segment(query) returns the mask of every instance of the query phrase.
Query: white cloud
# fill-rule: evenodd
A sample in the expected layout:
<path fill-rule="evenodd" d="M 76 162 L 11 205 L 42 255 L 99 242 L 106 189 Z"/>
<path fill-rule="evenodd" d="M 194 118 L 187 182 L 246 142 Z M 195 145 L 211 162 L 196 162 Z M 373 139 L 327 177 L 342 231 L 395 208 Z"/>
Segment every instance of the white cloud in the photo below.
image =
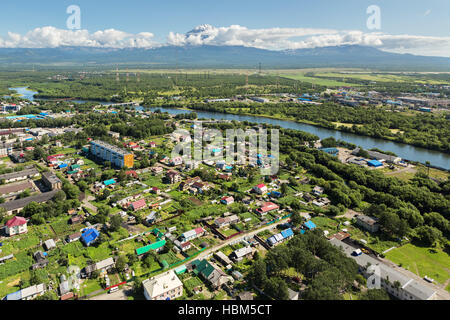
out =
<path fill-rule="evenodd" d="M 113 29 L 102 30 L 91 33 L 86 30 L 66 30 L 48 26 L 32 30 L 23 35 L 11 32 L 4 39 L 0 38 L 0 47 L 42 48 L 64 46 L 78 46 L 124 48 L 150 48 L 165 45 L 230 45 L 252 47 L 274 50 L 312 48 L 319 47 L 345 45 L 360 45 L 373 46 L 387 51 L 427 55 L 450 56 L 450 37 L 439 37 L 408 35 L 392 35 L 379 32 L 366 32 L 355 30 L 345 30 L 302 28 L 277 28 L 251 29 L 238 25 L 233 25 L 226 27 L 216 27 L 209 25 L 201 25 L 184 34 L 169 32 L 165 44 L 155 42 L 153 33 L 147 32 L 133 34 Z"/>
<path fill-rule="evenodd" d="M 144 32 L 137 34 L 132 34 L 113 29 L 109 29 L 102 31 L 98 31 L 91 34 L 86 30 L 68 30 L 60 29 L 50 26 L 39 28 L 31 30 L 24 35 L 8 32 L 8 38 L 4 39 L 0 38 L 0 47 L 17 48 L 49 48 L 63 46 L 77 46 L 100 47 L 111 47 L 115 48 L 136 47 L 152 47 L 158 45 L 153 40 L 154 35 L 148 32 Z"/>
<path fill-rule="evenodd" d="M 427 15 L 431 14 L 432 10 L 430 9 L 429 9 L 425 11 L 424 16 L 429 16 Z"/>
<path fill-rule="evenodd" d="M 201 25 L 184 34 L 170 33 L 167 40 L 168 44 L 175 45 L 238 45 L 276 50 L 285 49 L 298 49 L 345 45 L 358 45 L 373 46 L 387 51 L 427 55 L 450 56 L 450 37 L 440 37 L 405 35 L 391 35 L 378 32 L 371 32 L 367 33 L 356 30 L 343 31 L 328 29 L 291 28 L 250 29 L 237 25 L 226 27 L 215 27 L 208 25 Z"/>

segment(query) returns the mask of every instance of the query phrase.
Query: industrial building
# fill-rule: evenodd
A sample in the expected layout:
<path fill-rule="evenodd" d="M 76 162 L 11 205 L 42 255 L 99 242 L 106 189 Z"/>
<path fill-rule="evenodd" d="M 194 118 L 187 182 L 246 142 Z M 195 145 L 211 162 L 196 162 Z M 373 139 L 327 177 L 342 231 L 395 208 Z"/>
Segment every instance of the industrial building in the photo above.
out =
<path fill-rule="evenodd" d="M 134 165 L 134 156 L 132 153 L 109 144 L 102 141 L 97 140 L 91 142 L 90 152 L 97 157 L 110 162 L 114 165 L 120 168 L 126 167 L 131 169 Z"/>

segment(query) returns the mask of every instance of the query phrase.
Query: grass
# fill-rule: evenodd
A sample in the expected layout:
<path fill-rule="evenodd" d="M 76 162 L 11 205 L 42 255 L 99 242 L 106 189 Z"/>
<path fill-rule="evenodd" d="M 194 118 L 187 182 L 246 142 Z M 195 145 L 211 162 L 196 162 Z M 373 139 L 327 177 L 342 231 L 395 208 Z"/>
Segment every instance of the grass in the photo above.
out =
<path fill-rule="evenodd" d="M 300 73 L 288 74 L 282 74 L 281 76 L 289 79 L 298 80 L 300 81 L 323 86 L 331 87 L 336 86 L 334 87 L 347 86 L 358 86 L 355 84 L 353 84 L 345 82 L 326 79 L 323 79 L 311 77 L 307 77 L 304 72 L 298 72 Z"/>
<path fill-rule="evenodd" d="M 423 247 L 419 247 L 412 244 L 407 244 L 399 248 L 394 249 L 386 253 L 386 258 L 398 264 L 402 264 L 402 267 L 422 277 L 427 276 L 442 284 L 448 280 L 450 276 L 450 259 L 449 255 L 440 249 L 435 249 Z"/>

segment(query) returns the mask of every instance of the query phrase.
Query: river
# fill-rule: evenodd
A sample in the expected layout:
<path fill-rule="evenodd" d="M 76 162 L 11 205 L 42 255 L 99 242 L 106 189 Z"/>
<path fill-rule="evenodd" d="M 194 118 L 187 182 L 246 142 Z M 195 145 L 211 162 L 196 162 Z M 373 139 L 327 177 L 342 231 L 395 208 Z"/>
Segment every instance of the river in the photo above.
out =
<path fill-rule="evenodd" d="M 179 114 L 192 112 L 196 112 L 199 118 L 222 120 L 226 120 L 247 121 L 257 123 L 265 123 L 279 126 L 283 128 L 305 131 L 316 135 L 321 139 L 333 136 L 336 140 L 340 139 L 349 142 L 367 149 L 377 148 L 381 150 L 393 152 L 403 159 L 424 163 L 428 161 L 434 166 L 444 168 L 450 170 L 450 154 L 418 147 L 406 144 L 349 133 L 331 129 L 324 128 L 303 123 L 298 123 L 293 121 L 281 120 L 255 116 L 229 114 L 201 111 L 195 111 L 169 108 L 150 108 L 151 111 L 159 109 L 163 112 L 167 112 L 170 114 Z"/>
<path fill-rule="evenodd" d="M 426 160 L 430 162 L 432 166 L 443 168 L 450 170 L 450 154 L 391 141 L 354 134 L 331 129 L 323 128 L 307 124 L 284 120 L 280 120 L 262 117 L 246 115 L 239 115 L 219 113 L 203 111 L 195 111 L 170 108 L 148 108 L 152 111 L 159 109 L 163 112 L 167 112 L 170 114 L 178 114 L 196 112 L 199 118 L 222 120 L 226 120 L 247 121 L 257 123 L 265 123 L 275 125 L 284 128 L 305 131 L 316 135 L 321 139 L 333 136 L 336 140 L 340 139 L 362 147 L 367 150 L 373 148 L 377 148 L 381 150 L 393 152 L 403 159 L 420 162 L 425 164 Z M 26 86 L 22 88 L 11 88 L 11 90 L 15 90 L 20 94 L 22 94 L 24 99 L 34 100 L 34 96 L 38 92 L 29 91 Z M 86 101 L 76 100 L 72 102 L 82 103 Z M 96 102 L 107 106 L 108 103 L 103 102 Z M 142 107 L 136 107 L 137 109 L 142 110 Z"/>

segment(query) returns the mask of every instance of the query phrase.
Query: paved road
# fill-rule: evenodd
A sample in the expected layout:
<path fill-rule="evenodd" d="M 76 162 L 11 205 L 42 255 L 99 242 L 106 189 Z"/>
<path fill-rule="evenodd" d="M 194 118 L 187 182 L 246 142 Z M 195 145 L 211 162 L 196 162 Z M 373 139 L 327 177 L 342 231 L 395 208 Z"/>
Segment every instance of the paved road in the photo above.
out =
<path fill-rule="evenodd" d="M 96 213 L 97 213 L 98 208 L 91 204 L 90 201 L 95 200 L 94 196 L 88 195 L 82 202 L 84 206 L 85 206 L 90 209 Z"/>
<path fill-rule="evenodd" d="M 208 249 L 201 253 L 195 258 L 200 259 L 201 259 L 206 257 L 213 253 L 230 244 L 231 243 L 239 241 L 247 237 L 252 237 L 257 234 L 263 231 L 272 229 L 279 225 L 280 224 L 286 223 L 286 218 L 270 225 L 261 228 L 256 230 L 250 231 L 234 238 L 224 241 L 217 245 Z"/>
<path fill-rule="evenodd" d="M 131 290 L 131 287 L 124 287 L 124 288 L 117 291 L 111 294 L 107 293 L 90 298 L 89 300 L 127 300 L 128 295 L 127 294 L 128 291 Z"/>

